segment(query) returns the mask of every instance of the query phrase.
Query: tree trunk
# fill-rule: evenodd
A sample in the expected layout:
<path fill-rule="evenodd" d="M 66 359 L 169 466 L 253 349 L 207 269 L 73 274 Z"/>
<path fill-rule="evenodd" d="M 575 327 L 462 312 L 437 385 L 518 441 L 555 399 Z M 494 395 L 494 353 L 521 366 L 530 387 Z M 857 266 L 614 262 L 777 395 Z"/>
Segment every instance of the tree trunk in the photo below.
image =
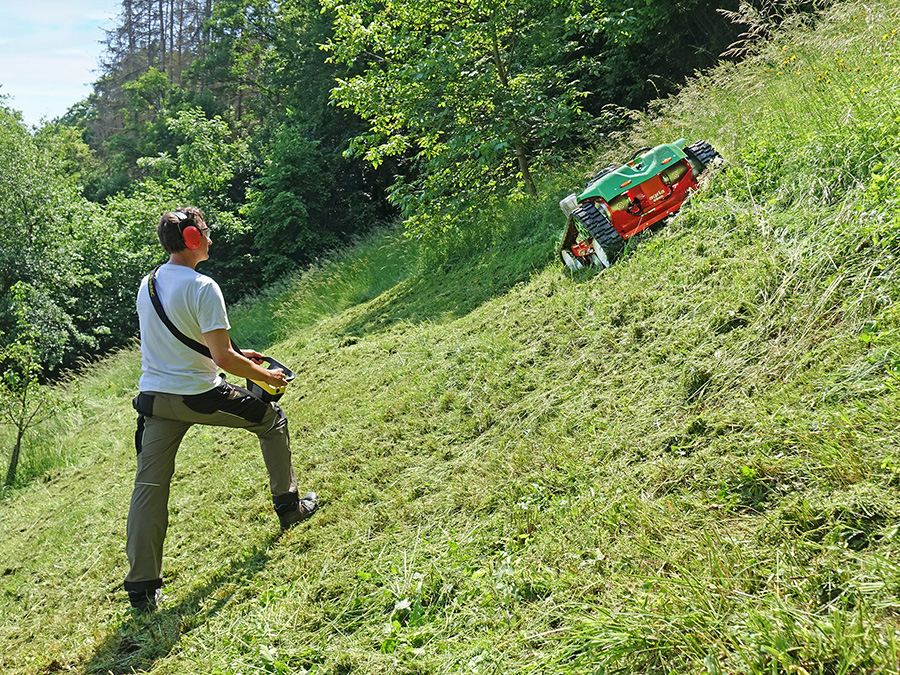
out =
<path fill-rule="evenodd" d="M 185 42 L 184 37 L 185 29 L 184 25 L 185 21 L 184 0 L 179 0 L 178 11 L 179 14 L 177 36 L 177 53 L 178 63 L 177 67 L 178 77 L 178 83 L 180 84 L 182 80 L 182 75 L 184 71 L 184 60 Z"/>
<path fill-rule="evenodd" d="M 166 42 L 166 30 L 167 28 L 165 19 L 164 4 L 163 0 L 158 0 L 158 12 L 159 24 L 158 26 L 160 42 L 160 70 L 162 73 L 166 73 L 166 51 L 167 47 Z"/>
<path fill-rule="evenodd" d="M 528 195 L 533 197 L 537 195 L 536 185 L 531 174 L 529 158 L 518 120 L 511 120 L 514 132 L 513 144 L 519 167 Z M 499 82 L 506 95 L 510 97 L 510 89 L 508 75 L 500 51 L 496 32 L 496 28 L 493 24 L 494 17 L 492 15 L 492 43 L 493 59 L 497 72 Z"/>
<path fill-rule="evenodd" d="M 514 141 L 514 145 L 519 166 L 528 195 L 533 197 L 537 196 L 537 191 L 535 183 L 529 167 L 529 160 L 525 146 L 518 132 Z"/>
<path fill-rule="evenodd" d="M 211 22 L 201 21 L 201 26 L 205 26 L 203 37 L 203 42 L 204 46 L 209 44 L 211 42 L 212 30 Z M 213 0 L 206 0 L 203 20 L 208 20 L 212 18 Z"/>
<path fill-rule="evenodd" d="M 131 57 L 136 53 L 135 21 L 132 4 L 132 0 L 124 0 L 123 5 L 125 20 L 124 18 L 127 44 L 127 56 Z"/>
<path fill-rule="evenodd" d="M 22 440 L 24 433 L 24 429 L 19 427 L 15 444 L 12 452 L 5 482 L 6 487 L 14 484 L 19 459 Z"/>
<path fill-rule="evenodd" d="M 169 81 L 172 82 L 176 81 L 175 77 L 174 46 L 174 25 L 175 15 L 174 0 L 169 0 L 168 13 L 168 42 L 169 56 L 168 60 L 169 66 Z"/>

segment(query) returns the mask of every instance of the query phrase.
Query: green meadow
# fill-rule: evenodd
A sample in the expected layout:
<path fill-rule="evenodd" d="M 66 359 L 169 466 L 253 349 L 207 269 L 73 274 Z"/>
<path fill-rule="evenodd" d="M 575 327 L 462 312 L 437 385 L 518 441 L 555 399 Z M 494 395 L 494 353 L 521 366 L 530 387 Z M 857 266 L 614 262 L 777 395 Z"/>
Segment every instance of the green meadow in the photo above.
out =
<path fill-rule="evenodd" d="M 251 674 L 626 673 L 785 674 L 898 673 L 900 659 L 900 2 L 875 0 L 837 3 L 815 26 L 789 28 L 744 61 L 697 75 L 677 97 L 656 102 L 621 134 L 606 137 L 563 173 L 543 178 L 540 198 L 511 201 L 459 235 L 423 246 L 397 228 L 379 231 L 233 308 L 236 342 L 272 354 L 299 373 L 281 402 L 289 418 L 301 491 L 316 490 L 323 506 L 312 520 L 279 534 L 257 444 L 248 433 L 193 427 L 181 447 L 172 491 L 162 611 L 149 616 L 132 615 L 123 589 L 125 525 L 134 467 L 132 398 L 141 368 L 136 346 L 110 356 L 58 388 L 80 403 L 28 437 L 19 485 L 0 501 L 0 672 L 33 675 L 65 673 Z M 674 220 L 630 241 L 622 258 L 607 270 L 567 271 L 556 255 L 565 220 L 556 203 L 604 165 L 627 160 L 634 148 L 683 138 L 712 142 L 724 158 Z"/>

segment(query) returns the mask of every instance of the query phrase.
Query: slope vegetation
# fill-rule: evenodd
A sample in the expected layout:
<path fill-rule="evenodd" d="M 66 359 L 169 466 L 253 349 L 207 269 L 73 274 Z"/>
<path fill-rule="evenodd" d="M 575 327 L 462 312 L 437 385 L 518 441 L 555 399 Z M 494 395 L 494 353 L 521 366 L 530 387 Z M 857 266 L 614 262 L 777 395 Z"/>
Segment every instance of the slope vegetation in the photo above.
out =
<path fill-rule="evenodd" d="M 629 156 L 632 148 L 682 137 L 712 141 L 726 159 L 676 220 L 631 244 L 625 257 L 607 271 L 569 275 L 553 256 L 563 221 L 555 202 L 582 181 L 583 166 L 545 186 L 546 202 L 517 202 L 490 218 L 468 246 L 423 258 L 395 232 L 383 232 L 250 304 L 234 316 L 240 344 L 263 346 L 301 374 L 285 396 L 302 488 L 316 489 L 326 503 L 313 520 L 279 537 L 270 509 L 261 460 L 251 436 L 195 427 L 182 445 L 171 503 L 164 609 L 146 619 L 126 613 L 124 527 L 133 465 L 131 400 L 140 366 L 134 349 L 100 363 L 69 389 L 85 398 L 78 416 L 55 436 L 71 463 L 0 503 L 0 671 L 12 673 L 845 673 L 898 671 L 900 423 L 900 277 L 900 69 L 897 64 L 900 3 L 882 1 L 840 4 L 813 30 L 796 28 L 741 65 L 719 67 L 636 121 L 629 136 L 611 139 L 590 161 L 598 167 Z"/>

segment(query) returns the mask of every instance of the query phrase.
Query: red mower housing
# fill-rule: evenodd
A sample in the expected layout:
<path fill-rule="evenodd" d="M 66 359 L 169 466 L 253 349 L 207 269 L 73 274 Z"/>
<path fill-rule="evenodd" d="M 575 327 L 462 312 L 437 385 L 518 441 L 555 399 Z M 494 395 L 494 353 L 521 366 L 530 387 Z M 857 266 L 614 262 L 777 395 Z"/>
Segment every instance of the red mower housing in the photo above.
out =
<path fill-rule="evenodd" d="M 698 186 L 698 177 L 719 155 L 707 141 L 698 141 L 685 148 L 686 139 L 681 139 L 673 143 L 637 150 L 628 163 L 618 168 L 610 166 L 595 175 L 581 194 L 571 194 L 559 203 L 568 220 L 560 252 L 563 262 L 572 270 L 599 264 L 606 268 L 613 261 L 629 238 L 675 213 Z"/>

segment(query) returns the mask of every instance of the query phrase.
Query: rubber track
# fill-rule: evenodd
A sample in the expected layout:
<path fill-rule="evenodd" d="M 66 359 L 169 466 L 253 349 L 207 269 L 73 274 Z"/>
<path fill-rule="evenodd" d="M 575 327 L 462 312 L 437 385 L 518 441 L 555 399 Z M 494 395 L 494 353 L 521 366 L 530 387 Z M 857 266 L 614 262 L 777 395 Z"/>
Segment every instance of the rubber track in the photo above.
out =
<path fill-rule="evenodd" d="M 587 203 L 575 209 L 572 214 L 588 231 L 600 245 L 609 253 L 616 253 L 625 243 L 621 236 L 615 229 L 604 211 L 595 207 L 592 203 Z"/>
<path fill-rule="evenodd" d="M 715 158 L 720 157 L 719 153 L 705 140 L 701 140 L 693 143 L 685 148 L 685 152 L 695 158 L 702 166 L 704 170 Z"/>

